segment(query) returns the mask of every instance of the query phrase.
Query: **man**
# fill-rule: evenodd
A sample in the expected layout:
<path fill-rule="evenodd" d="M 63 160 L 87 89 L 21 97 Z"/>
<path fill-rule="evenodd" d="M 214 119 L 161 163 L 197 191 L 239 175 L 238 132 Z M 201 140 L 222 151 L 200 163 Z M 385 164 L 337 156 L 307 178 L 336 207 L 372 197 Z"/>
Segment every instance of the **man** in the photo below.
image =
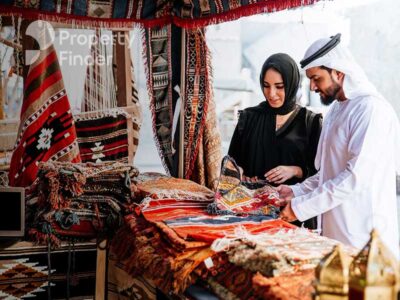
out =
<path fill-rule="evenodd" d="M 400 154 L 399 147 L 399 124 L 395 113 L 390 105 L 376 90 L 368 80 L 347 49 L 340 44 L 340 33 L 333 38 L 317 40 L 309 47 L 301 64 L 310 80 L 310 90 L 320 93 L 321 101 L 325 104 L 332 104 L 325 118 L 318 147 L 315 163 L 318 173 L 299 184 L 292 186 L 280 185 L 278 189 L 281 199 L 288 202 L 280 217 L 286 221 L 305 220 L 319 215 L 319 223 L 323 235 L 356 247 L 361 248 L 367 243 L 372 229 L 377 228 L 383 240 L 397 258 L 399 254 L 399 241 L 395 173 Z"/>

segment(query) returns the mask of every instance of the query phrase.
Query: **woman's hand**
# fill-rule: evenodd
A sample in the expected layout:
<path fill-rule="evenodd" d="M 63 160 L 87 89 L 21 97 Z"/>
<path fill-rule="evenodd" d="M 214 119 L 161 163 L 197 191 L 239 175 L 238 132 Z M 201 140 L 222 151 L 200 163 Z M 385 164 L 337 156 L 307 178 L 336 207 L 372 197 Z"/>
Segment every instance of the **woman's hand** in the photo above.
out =
<path fill-rule="evenodd" d="M 268 181 L 272 183 L 279 184 L 281 184 L 290 179 L 294 177 L 301 178 L 303 175 L 302 169 L 300 167 L 296 166 L 277 166 L 269 171 L 264 175 L 267 180 Z"/>
<path fill-rule="evenodd" d="M 249 182 L 257 182 L 259 180 L 257 176 L 252 177 L 248 177 L 244 175 L 242 177 L 242 181 Z"/>

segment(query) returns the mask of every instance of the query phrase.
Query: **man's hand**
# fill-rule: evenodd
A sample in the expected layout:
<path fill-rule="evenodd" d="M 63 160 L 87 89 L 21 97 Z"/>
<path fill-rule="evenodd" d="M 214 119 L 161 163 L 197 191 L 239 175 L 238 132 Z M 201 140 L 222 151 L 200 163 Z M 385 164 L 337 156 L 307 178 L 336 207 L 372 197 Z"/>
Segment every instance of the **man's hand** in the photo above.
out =
<path fill-rule="evenodd" d="M 280 200 L 279 205 L 283 206 L 287 204 L 294 196 L 292 189 L 287 185 L 281 185 L 275 188 L 275 189 L 279 194 L 279 198 Z"/>
<path fill-rule="evenodd" d="M 291 207 L 291 202 L 289 201 L 285 208 L 281 211 L 280 216 L 280 218 L 284 221 L 288 222 L 292 222 L 297 220 L 297 218 L 294 213 Z"/>

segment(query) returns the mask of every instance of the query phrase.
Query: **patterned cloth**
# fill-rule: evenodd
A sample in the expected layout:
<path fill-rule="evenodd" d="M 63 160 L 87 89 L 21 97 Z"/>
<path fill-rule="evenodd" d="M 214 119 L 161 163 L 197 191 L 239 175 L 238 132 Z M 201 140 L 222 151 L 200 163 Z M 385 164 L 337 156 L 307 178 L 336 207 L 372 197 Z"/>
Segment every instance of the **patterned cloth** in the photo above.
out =
<path fill-rule="evenodd" d="M 206 117 L 208 113 L 208 106 L 211 95 L 210 71 L 209 52 L 205 38 L 205 30 L 185 30 L 186 37 L 185 38 L 186 45 L 185 62 L 185 74 L 184 109 L 185 113 L 184 122 L 184 170 L 185 178 L 191 178 L 201 142 L 204 138 L 203 134 L 205 125 Z M 210 174 L 211 178 L 216 174 Z M 212 130 L 218 130 L 216 127 Z"/>
<path fill-rule="evenodd" d="M 2 241 L 0 255 L 0 299 L 66 299 L 68 294 L 70 298 L 79 299 L 92 299 L 95 293 L 96 261 L 96 242 L 77 243 L 73 245 L 69 243 L 64 243 L 55 251 L 49 251 L 47 246 L 39 246 L 29 242 L 23 241 L 10 243 L 10 241 Z M 51 272 L 49 273 L 49 256 L 50 258 Z"/>
<path fill-rule="evenodd" d="M 220 179 L 219 180 L 215 197 L 215 202 L 209 205 L 208 209 L 210 213 L 223 214 L 246 214 L 267 215 L 278 218 L 279 208 L 276 203 L 279 199 L 279 196 L 273 188 L 267 184 L 255 189 L 247 188 L 253 184 L 251 184 L 242 182 L 239 168 L 233 158 L 226 156 L 222 162 Z"/>
<path fill-rule="evenodd" d="M 27 223 L 29 230 L 29 235 L 35 240 L 42 243 L 47 243 L 49 236 L 54 245 L 60 245 L 60 240 L 71 239 L 88 239 L 103 236 L 111 236 L 122 224 L 124 212 L 132 205 L 131 195 L 135 187 L 132 181 L 138 174 L 137 170 L 131 166 L 117 163 L 87 164 L 45 163 L 40 165 L 37 182 L 32 186 L 27 199 Z"/>
<path fill-rule="evenodd" d="M 84 151 L 86 157 L 82 158 L 84 162 L 88 161 L 107 160 L 117 160 L 132 163 L 139 144 L 139 133 L 142 122 L 142 113 L 137 90 L 135 85 L 133 64 L 131 56 L 126 57 L 131 65 L 130 74 L 132 91 L 126 95 L 126 101 L 123 108 L 117 109 L 118 86 L 122 86 L 118 84 L 117 67 L 117 47 L 124 45 L 130 54 L 129 41 L 125 40 L 129 36 L 129 32 L 115 32 L 113 37 L 117 42 L 113 43 L 112 68 L 110 60 L 105 63 L 99 63 L 99 57 L 107 55 L 107 45 L 104 45 L 100 42 L 102 37 L 100 29 L 96 29 L 93 39 L 90 54 L 94 63 L 92 65 L 88 65 L 84 89 L 85 91 L 81 107 L 81 112 L 93 112 L 81 114 L 78 119 L 85 121 L 91 118 L 96 125 L 89 125 L 89 127 L 97 130 L 98 123 L 106 123 L 110 125 L 114 122 L 118 126 L 112 131 L 118 131 L 119 140 L 125 139 L 125 154 L 121 154 L 123 150 L 120 146 L 118 151 L 114 150 L 112 155 L 107 155 L 106 159 L 102 159 L 102 151 L 103 147 L 98 141 L 89 143 L 90 149 L 84 144 Z M 95 131 L 86 130 L 86 134 L 81 132 L 83 136 L 78 133 L 78 136 L 85 140 L 85 143 L 89 142 L 91 136 L 100 137 Z M 108 139 L 114 139 L 110 142 L 115 143 L 113 140 L 117 138 L 111 132 L 110 128 L 100 128 L 108 134 Z M 121 131 L 121 123 L 124 118 L 128 121 L 124 129 L 127 131 L 127 137 L 121 137 L 126 134 Z M 91 153 L 95 151 L 96 158 L 89 159 L 87 150 Z M 125 89 L 125 81 L 122 85 Z M 80 149 L 82 151 L 81 142 Z"/>
<path fill-rule="evenodd" d="M 172 231 L 183 239 L 187 239 L 201 241 L 208 243 L 212 243 L 215 239 L 223 237 L 227 235 L 231 235 L 239 228 L 244 228 L 252 232 L 259 232 L 273 229 L 274 230 L 281 228 L 295 228 L 295 226 L 280 220 L 274 220 L 275 216 L 268 215 L 250 216 L 244 216 L 226 215 L 222 216 L 210 215 L 207 211 L 207 207 L 213 200 L 213 193 L 206 188 L 188 180 L 172 178 L 160 178 L 162 179 L 151 180 L 137 184 L 137 190 L 141 197 L 145 197 L 135 211 L 144 216 L 146 220 L 154 224 L 168 234 Z"/>
<path fill-rule="evenodd" d="M 42 161 L 64 161 L 79 162 L 80 160 L 75 128 L 69 102 L 67 97 L 57 56 L 54 46 L 50 46 L 46 50 L 40 51 L 40 56 L 30 67 L 24 86 L 24 99 L 21 111 L 21 120 L 15 148 L 11 161 L 9 179 L 11 186 L 28 186 L 33 182 L 37 175 L 38 167 L 38 163 Z"/>
<path fill-rule="evenodd" d="M 172 40 L 171 25 L 158 28 L 146 29 L 144 33 L 143 40 L 146 46 L 145 48 L 147 60 L 146 68 L 147 78 L 147 84 L 150 100 L 150 108 L 152 116 L 153 130 L 157 147 L 165 169 L 168 174 L 175 175 L 174 168 L 174 164 L 172 146 L 172 133 L 173 111 L 177 97 L 173 97 L 173 93 L 172 89 L 173 85 L 171 55 L 172 55 L 171 46 Z M 174 60 L 180 61 L 178 56 Z"/>
<path fill-rule="evenodd" d="M 259 273 L 253 276 L 252 281 L 252 285 L 255 293 L 258 299 L 273 300 L 313 300 L 315 291 L 314 286 L 314 281 L 316 280 L 314 268 L 308 270 L 300 271 L 293 274 L 280 275 L 280 276 L 269 278 L 263 276 Z"/>
<path fill-rule="evenodd" d="M 142 276 L 138 276 L 134 277 L 129 274 L 125 271 L 126 267 L 115 257 L 111 254 L 108 258 L 107 273 L 108 277 L 107 284 L 107 292 L 108 296 L 107 299 L 112 300 L 129 300 L 133 299 L 150 300 L 157 300 L 156 292 L 156 288 L 154 284 L 148 279 Z"/>
<path fill-rule="evenodd" d="M 254 272 L 259 272 L 267 277 L 278 276 L 282 274 L 293 274 L 300 270 L 314 269 L 320 262 L 323 257 L 332 251 L 332 249 L 340 242 L 315 234 L 305 229 L 295 228 L 297 229 L 280 231 L 274 234 L 268 233 L 262 233 L 254 235 L 245 233 L 238 238 L 218 240 L 214 242 L 212 249 L 217 250 L 226 249 L 230 262 Z M 345 251 L 351 255 L 355 255 L 355 249 L 346 246 Z"/>
<path fill-rule="evenodd" d="M 144 276 L 152 280 L 157 287 L 166 293 L 172 292 L 178 294 L 184 291 L 195 279 L 193 276 L 193 270 L 214 253 L 207 244 L 182 240 L 182 238 L 170 231 L 168 235 L 161 231 L 154 225 L 147 221 L 142 217 L 132 214 L 126 217 L 127 226 L 123 227 L 113 239 L 110 252 L 114 254 L 125 267 L 126 271 L 133 276 Z"/>
<path fill-rule="evenodd" d="M 153 123 L 153 129 L 156 139 L 156 143 L 165 168 L 168 174 L 177 177 L 178 173 L 179 137 L 179 119 L 174 119 L 174 115 L 179 116 L 179 110 L 178 99 L 184 98 L 184 170 L 184 177 L 187 179 L 191 178 L 203 136 L 204 126 L 207 114 L 208 102 L 211 96 L 210 73 L 208 61 L 209 53 L 204 37 L 204 30 L 183 30 L 172 25 L 159 28 L 146 29 L 143 37 L 146 48 L 148 85 Z M 181 46 L 182 34 L 185 34 L 185 42 L 184 65 L 182 66 L 178 51 L 172 51 Z M 186 73 L 185 88 L 181 89 L 181 72 Z M 213 142 L 219 142 L 216 138 Z M 209 176 L 214 177 L 214 173 Z"/>
<path fill-rule="evenodd" d="M 133 151 L 134 143 L 132 135 L 132 117 L 122 109 L 113 109 L 103 112 L 90 112 L 80 114 L 74 117 L 81 159 L 84 162 L 118 161 L 126 163 L 133 163 Z"/>
<path fill-rule="evenodd" d="M 138 183 L 137 188 L 139 193 L 142 198 L 149 197 L 156 199 L 170 198 L 179 199 L 186 199 L 184 200 L 192 199 L 200 201 L 210 200 L 214 198 L 214 193 L 207 188 L 189 180 L 169 177 L 150 180 L 144 182 Z"/>
<path fill-rule="evenodd" d="M 209 105 L 202 139 L 200 145 L 194 169 L 190 179 L 213 190 L 217 189 L 218 180 L 220 173 L 220 163 L 222 159 L 220 131 L 215 129 L 220 127 L 218 125 L 214 99 L 211 95 L 209 102 Z"/>
<path fill-rule="evenodd" d="M 99 0 L 63 0 L 57 6 L 53 0 L 3 0 L 2 10 L 6 12 L 21 13 L 24 18 L 34 18 L 41 14 L 41 18 L 46 20 L 80 24 L 117 27 L 126 27 L 133 22 L 140 22 L 147 26 L 168 24 L 174 22 L 180 26 L 191 27 L 205 26 L 209 24 L 227 21 L 254 14 L 276 11 L 311 4 L 319 0 L 228 0 L 184 1 L 157 0 L 153 1 L 137 0 L 127 2 L 114 0 L 105 1 Z"/>
<path fill-rule="evenodd" d="M 254 275 L 252 272 L 230 263 L 226 255 L 224 254 L 217 254 L 212 257 L 212 267 L 208 269 L 204 268 L 196 270 L 199 277 L 208 282 L 212 290 L 222 299 L 244 299 L 253 300 L 257 298 L 252 287 L 252 279 Z"/>
<path fill-rule="evenodd" d="M 134 276 L 144 276 L 153 281 L 156 286 L 165 292 L 171 291 L 176 294 L 184 291 L 195 279 L 195 270 L 202 265 L 204 260 L 215 254 L 209 247 L 215 239 L 230 235 L 241 228 L 245 228 L 250 232 L 276 231 L 285 228 L 294 228 L 294 226 L 281 220 L 273 220 L 267 216 L 250 216 L 246 217 L 209 215 L 206 210 L 208 204 L 212 202 L 212 192 L 204 187 L 184 179 L 161 178 L 138 183 L 138 191 L 142 196 L 146 196 L 136 208 L 134 213 L 125 216 L 125 225 L 117 234 L 113 240 L 111 250 L 128 273 Z"/>

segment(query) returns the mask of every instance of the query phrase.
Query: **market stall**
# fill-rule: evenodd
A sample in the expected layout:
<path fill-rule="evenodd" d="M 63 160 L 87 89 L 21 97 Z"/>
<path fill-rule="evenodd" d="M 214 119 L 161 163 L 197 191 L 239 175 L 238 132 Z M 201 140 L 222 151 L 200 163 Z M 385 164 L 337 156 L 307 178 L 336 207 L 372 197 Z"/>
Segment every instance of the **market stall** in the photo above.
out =
<path fill-rule="evenodd" d="M 41 246 L 21 242 L 1 245 L 0 262 L 2 269 L 0 280 L 0 296 L 21 298 L 28 295 L 51 299 L 94 296 L 98 299 L 157 299 L 157 293 L 173 299 L 202 298 L 191 291 L 194 285 L 221 299 L 311 299 L 319 291 L 315 283 L 319 276 L 318 270 L 339 243 L 279 219 L 278 195 L 268 186 L 251 186 L 242 182 L 238 165 L 229 157 L 222 160 L 211 81 L 210 57 L 204 34 L 204 26 L 253 14 L 270 12 L 312 4 L 317 1 L 270 0 L 258 1 L 96 1 L 90 0 L 68 1 L 22 1 L 6 0 L 0 6 L 0 26 L 14 27 L 16 33 L 11 40 L 0 40 L 14 50 L 11 72 L 24 80 L 22 106 L 17 126 L 8 126 L 5 134 L 16 142 L 13 150 L 8 142 L 4 147 L 4 167 L 11 186 L 25 187 L 26 197 L 26 239 Z M 79 116 L 72 113 L 52 38 L 52 30 L 63 27 L 96 29 L 96 37 L 100 39 L 104 28 L 110 29 L 115 40 L 112 57 L 113 69 L 95 63 L 87 69 L 84 98 Z M 135 151 L 140 144 L 139 133 L 142 119 L 129 48 L 129 29 L 133 26 L 141 26 L 154 138 L 167 175 L 155 173 L 141 173 L 135 166 Z M 387 271 L 386 281 L 377 284 L 391 286 L 384 291 L 391 297 L 397 294 L 398 272 L 396 262 L 390 259 L 383 259 L 376 264 Z M 89 53 L 94 58 L 107 50 L 94 42 Z M 353 248 L 345 247 L 340 249 L 349 259 L 361 257 Z M 363 259 L 354 260 L 351 271 L 366 265 L 368 252 Z M 379 238 L 375 234 L 367 247 L 372 249 Z M 361 290 L 353 281 L 350 289 L 354 294 Z M 41 32 L 46 44 L 45 48 L 35 32 Z M 35 51 L 32 57 L 22 55 L 24 51 Z M 388 258 L 389 254 L 381 250 L 378 256 Z M 337 269 L 348 273 L 349 265 Z M 97 267 L 95 291 L 93 275 Z M 363 276 L 355 271 L 351 278 Z M 87 286 L 94 288 L 91 296 Z M 36 20 L 48 21 L 44 25 Z"/>

